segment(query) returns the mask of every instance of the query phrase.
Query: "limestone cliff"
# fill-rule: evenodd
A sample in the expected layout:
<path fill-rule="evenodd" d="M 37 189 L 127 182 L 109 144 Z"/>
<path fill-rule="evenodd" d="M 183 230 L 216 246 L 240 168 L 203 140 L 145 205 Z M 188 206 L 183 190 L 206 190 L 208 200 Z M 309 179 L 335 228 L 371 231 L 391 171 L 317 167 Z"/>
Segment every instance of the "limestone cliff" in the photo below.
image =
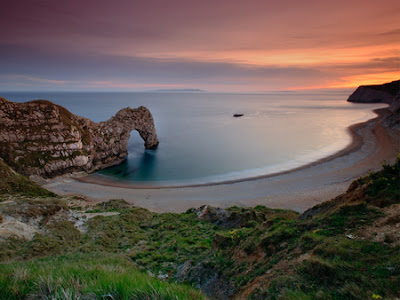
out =
<path fill-rule="evenodd" d="M 383 120 L 383 125 L 388 126 L 386 127 L 394 128 L 398 130 L 400 130 L 400 90 L 395 99 L 390 106 L 389 109 L 392 113 Z"/>
<path fill-rule="evenodd" d="M 400 80 L 380 85 L 375 85 L 361 86 L 356 89 L 356 91 L 351 94 L 347 101 L 351 102 L 364 103 L 386 103 L 391 104 L 395 99 L 400 89 Z"/>
<path fill-rule="evenodd" d="M 137 130 L 144 141 L 146 148 L 155 148 L 158 144 L 153 118 L 149 110 L 142 106 L 136 109 L 126 108 L 119 111 L 115 116 L 104 122 L 96 123 L 86 118 L 74 115 L 66 109 L 47 100 L 37 100 L 25 103 L 14 103 L 0 97 L 0 156 L 12 167 L 19 172 L 28 175 L 36 174 L 45 177 L 51 177 L 73 171 L 90 171 L 106 167 L 121 162 L 127 154 L 128 141 L 132 130 Z"/>
<path fill-rule="evenodd" d="M 349 102 L 366 103 L 386 103 L 390 104 L 388 110 L 388 114 L 382 118 L 382 124 L 387 127 L 395 129 L 400 130 L 400 80 L 392 81 L 392 82 L 380 85 L 376 85 L 362 86 L 358 87 L 354 93 L 350 96 L 348 100 Z"/>

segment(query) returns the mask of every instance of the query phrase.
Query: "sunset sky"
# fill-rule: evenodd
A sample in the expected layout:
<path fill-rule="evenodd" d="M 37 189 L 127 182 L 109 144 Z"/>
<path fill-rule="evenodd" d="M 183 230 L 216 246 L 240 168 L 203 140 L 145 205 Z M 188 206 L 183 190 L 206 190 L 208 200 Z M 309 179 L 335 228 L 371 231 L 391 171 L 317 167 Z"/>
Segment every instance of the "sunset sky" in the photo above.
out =
<path fill-rule="evenodd" d="M 196 88 L 213 91 L 250 92 L 355 87 L 361 84 L 381 83 L 400 79 L 400 0 L 394 0 L 263 0 L 257 1 L 217 0 L 125 0 L 121 1 L 99 0 L 49 0 L 45 1 L 28 0 L 0 2 L 0 91 L 35 90 L 142 91 L 158 89 L 179 89 Z"/>

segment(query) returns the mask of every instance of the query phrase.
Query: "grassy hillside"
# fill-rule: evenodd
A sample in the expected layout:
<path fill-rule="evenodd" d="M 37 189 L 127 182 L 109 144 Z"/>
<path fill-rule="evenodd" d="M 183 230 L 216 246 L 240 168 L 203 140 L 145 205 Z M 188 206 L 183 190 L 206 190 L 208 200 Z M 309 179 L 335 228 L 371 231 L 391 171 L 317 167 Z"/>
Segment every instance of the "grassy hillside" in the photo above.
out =
<path fill-rule="evenodd" d="M 372 173 L 352 183 L 346 193 L 313 208 L 300 215 L 292 211 L 271 209 L 261 206 L 250 208 L 233 207 L 226 210 L 209 207 L 189 210 L 184 214 L 152 213 L 142 208 L 132 207 L 122 200 L 114 200 L 88 208 L 82 200 L 48 198 L 15 200 L 14 203 L 0 204 L 0 213 L 3 217 L 3 225 L 11 219 L 27 224 L 24 234 L 16 229 L 0 240 L 0 275 L 0 295 L 14 299 L 49 291 L 93 296 L 99 298 L 106 293 L 115 293 L 112 299 L 123 299 L 140 295 L 124 275 L 139 270 L 172 283 L 186 283 L 198 288 L 211 297 L 218 299 L 236 298 L 241 299 L 392 299 L 400 296 L 400 156 L 392 167 L 384 163 L 381 171 Z M 201 296 L 190 290 L 174 285 L 175 290 L 166 285 L 156 291 L 146 285 L 138 289 L 147 295 L 136 299 L 171 299 L 166 296 L 153 297 L 152 292 L 172 295 L 179 292 L 192 293 L 187 299 Z M 161 284 L 158 280 L 145 277 L 152 287 Z M 25 232 L 32 232 L 30 238 Z"/>
<path fill-rule="evenodd" d="M 0 157 L 0 196 L 5 195 L 16 194 L 35 197 L 36 196 L 46 196 L 44 197 L 52 196 L 56 195 L 42 188 L 38 185 L 30 180 L 26 177 L 15 172 L 9 166 L 5 164 L 3 160 Z"/>
<path fill-rule="evenodd" d="M 163 282 L 153 278 L 137 270 L 129 259 L 122 256 L 111 255 L 97 255 L 78 254 L 66 256 L 52 257 L 24 262 L 16 262 L 2 265 L 0 275 L 0 299 L 7 299 L 119 299 L 123 300 L 138 299 L 169 299 L 173 300 L 182 299 L 206 299 L 201 293 L 187 286 Z"/>

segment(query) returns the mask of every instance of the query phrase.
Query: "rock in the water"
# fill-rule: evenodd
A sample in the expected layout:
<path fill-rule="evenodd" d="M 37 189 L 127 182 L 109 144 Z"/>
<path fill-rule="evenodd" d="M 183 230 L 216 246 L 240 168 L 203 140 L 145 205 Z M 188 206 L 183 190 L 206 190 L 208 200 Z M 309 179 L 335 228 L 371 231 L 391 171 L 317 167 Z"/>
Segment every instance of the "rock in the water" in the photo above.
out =
<path fill-rule="evenodd" d="M 154 149 L 159 143 L 156 134 L 153 117 L 148 109 L 142 106 L 134 109 L 128 108 L 123 109 L 107 121 L 96 123 L 90 120 L 73 114 L 63 107 L 46 100 L 37 100 L 25 103 L 14 103 L 0 97 L 0 156 L 14 169 L 26 175 L 39 175 L 45 177 L 50 177 L 74 171 L 90 171 L 116 164 L 121 162 L 127 154 L 128 141 L 132 130 L 137 130 L 144 141 L 147 149 Z"/>

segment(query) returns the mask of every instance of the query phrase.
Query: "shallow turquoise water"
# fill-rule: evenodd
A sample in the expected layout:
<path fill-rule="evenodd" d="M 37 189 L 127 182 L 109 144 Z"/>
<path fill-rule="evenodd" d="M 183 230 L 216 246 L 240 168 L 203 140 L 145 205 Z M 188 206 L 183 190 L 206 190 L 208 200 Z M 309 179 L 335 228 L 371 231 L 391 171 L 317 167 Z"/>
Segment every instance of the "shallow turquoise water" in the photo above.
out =
<path fill-rule="evenodd" d="M 293 93 L 247 94 L 175 93 L 70 93 L 31 92 L 33 93 L 1 93 L 0 95 L 12 101 L 21 102 L 39 98 L 50 100 L 67 108 L 73 113 L 90 118 L 95 121 L 105 121 L 120 109 L 128 106 L 133 107 L 144 105 L 149 108 L 154 117 L 160 144 L 157 150 L 145 150 L 142 141 L 137 132 L 132 132 L 128 149 L 129 153 L 128 158 L 122 164 L 98 172 L 113 179 L 150 184 L 183 184 L 211 182 L 249 177 L 277 172 L 297 167 L 327 156 L 345 147 L 351 140 L 346 128 L 352 124 L 364 121 L 373 117 L 372 109 L 383 106 L 375 104 L 354 104 L 346 102 L 348 92 L 319 94 Z M 234 113 L 242 113 L 244 117 L 232 118 Z"/>

